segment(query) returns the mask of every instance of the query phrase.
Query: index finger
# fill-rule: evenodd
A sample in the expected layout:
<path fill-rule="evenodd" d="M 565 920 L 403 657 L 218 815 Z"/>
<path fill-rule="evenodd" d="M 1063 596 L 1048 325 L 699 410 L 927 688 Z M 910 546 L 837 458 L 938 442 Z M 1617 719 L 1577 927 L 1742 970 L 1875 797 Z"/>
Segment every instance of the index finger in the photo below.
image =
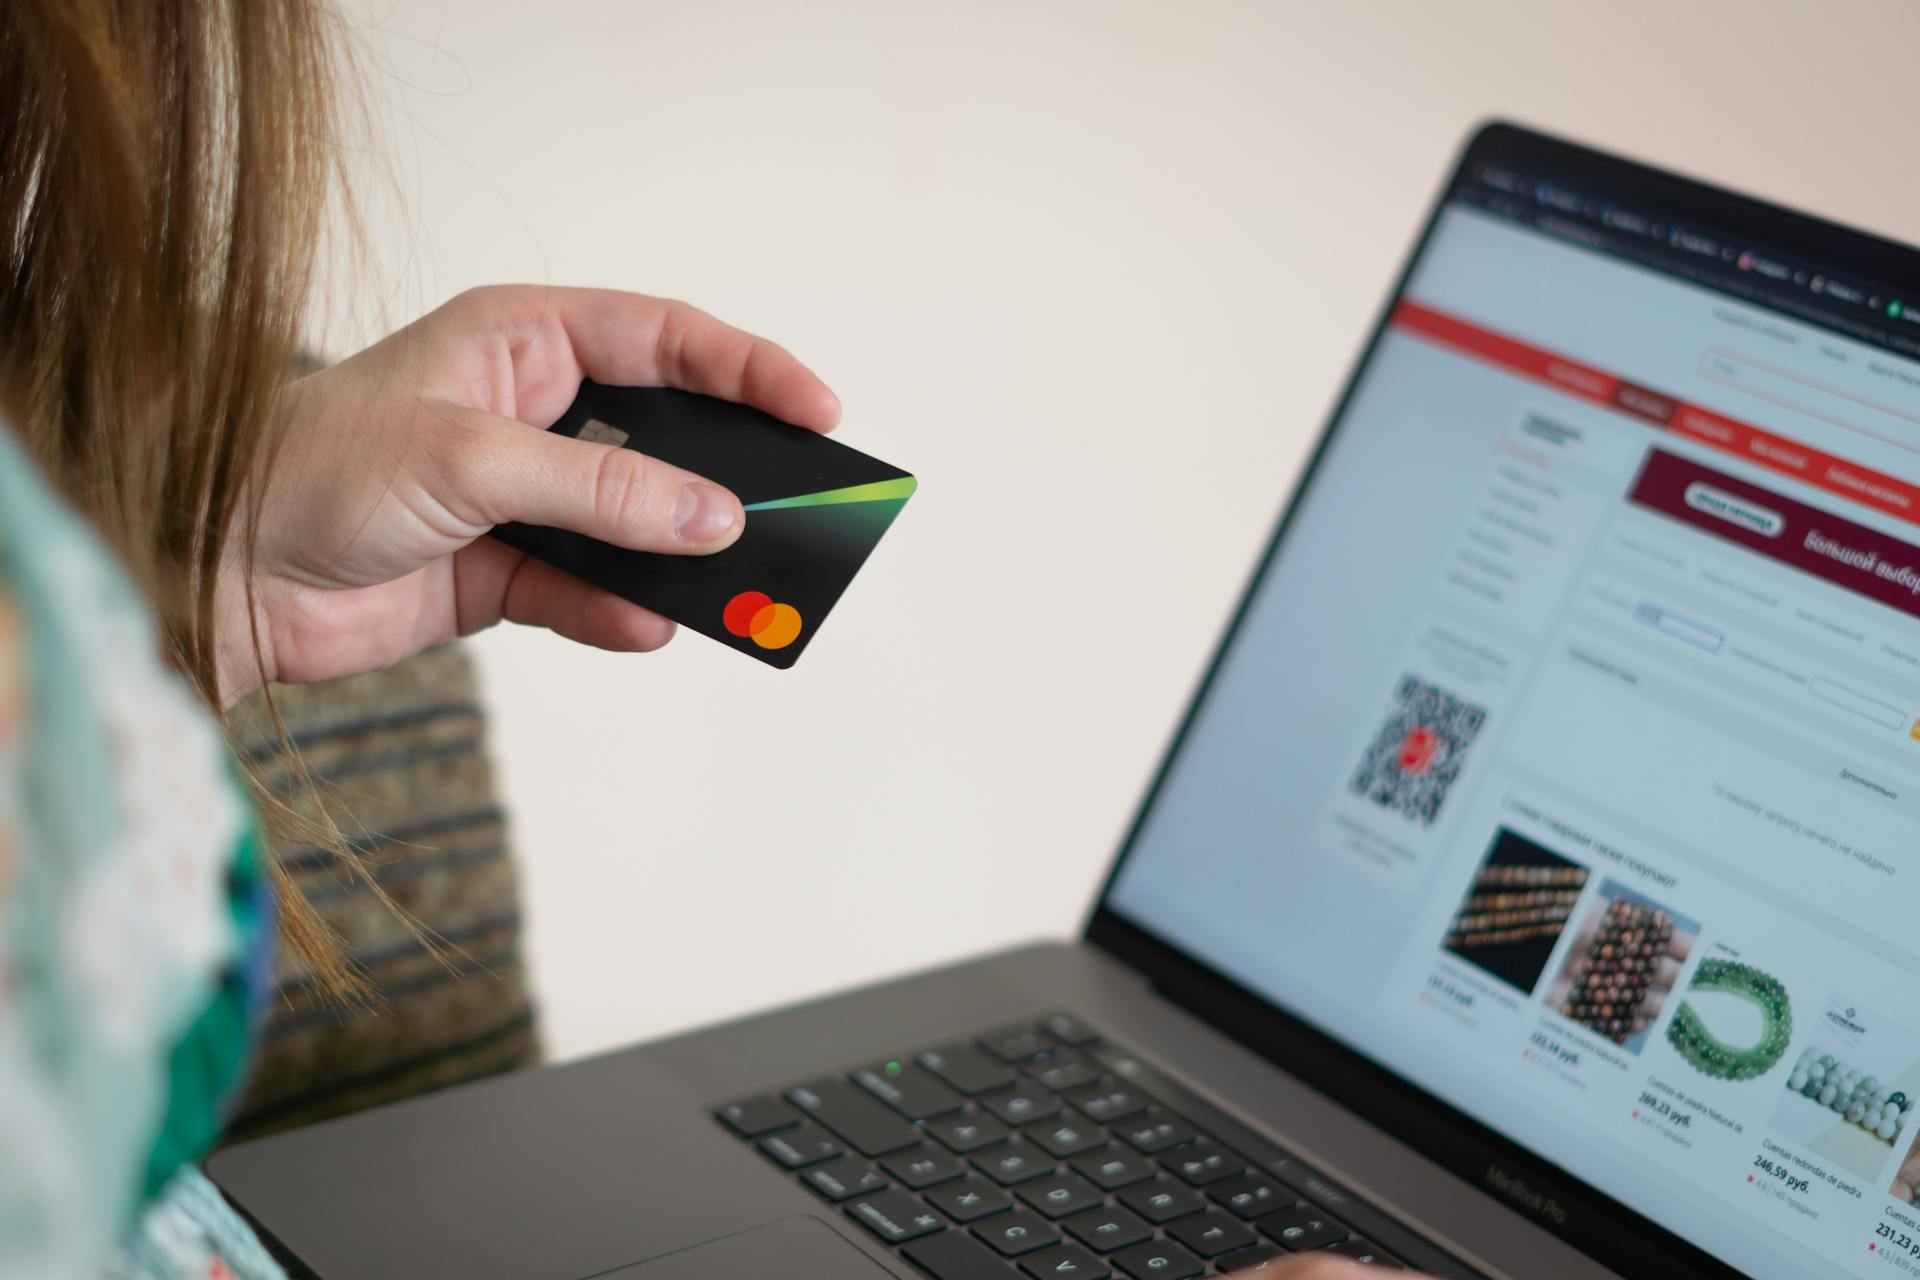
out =
<path fill-rule="evenodd" d="M 825 432 L 839 422 L 840 401 L 821 379 L 784 347 L 731 326 L 684 302 L 613 290 L 529 286 L 477 291 L 481 298 L 501 303 L 520 401 L 518 416 L 538 420 L 557 418 L 573 398 L 581 375 L 609 385 L 673 387 L 751 405 L 794 425 Z"/>

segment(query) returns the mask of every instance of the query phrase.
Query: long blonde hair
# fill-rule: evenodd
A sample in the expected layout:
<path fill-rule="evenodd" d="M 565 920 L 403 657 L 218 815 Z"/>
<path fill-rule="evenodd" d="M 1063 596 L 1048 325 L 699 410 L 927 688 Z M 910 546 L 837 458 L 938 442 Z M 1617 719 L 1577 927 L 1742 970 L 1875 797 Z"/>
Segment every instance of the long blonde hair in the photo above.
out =
<path fill-rule="evenodd" d="M 170 660 L 216 710 L 219 702 L 215 598 L 224 556 L 250 560 L 257 514 L 248 498 L 273 463 L 272 405 L 295 350 L 332 193 L 339 189 L 339 20 L 323 0 L 0 0 L 0 402 L 53 483 L 96 524 L 152 604 Z M 353 981 L 330 936 L 300 894 L 276 871 L 283 935 L 334 990 L 349 990 Z M 265 797 L 269 817 L 291 822 L 291 811 Z"/>

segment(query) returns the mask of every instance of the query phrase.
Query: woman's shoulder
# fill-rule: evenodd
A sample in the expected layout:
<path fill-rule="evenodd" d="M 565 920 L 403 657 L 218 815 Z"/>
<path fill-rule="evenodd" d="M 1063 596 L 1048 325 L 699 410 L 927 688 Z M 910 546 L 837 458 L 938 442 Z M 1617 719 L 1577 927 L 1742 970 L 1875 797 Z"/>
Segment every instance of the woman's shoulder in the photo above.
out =
<path fill-rule="evenodd" d="M 118 860 L 146 861 L 164 854 L 187 896 L 224 878 L 223 857 L 244 834 L 247 812 L 232 784 L 219 726 L 161 658 L 161 646 L 144 602 L 91 526 L 55 493 L 17 437 L 0 421 L 0 637 L 0 695 L 10 708 L 10 754 L 2 758 L 14 775 L 15 827 L 25 825 L 46 865 L 37 885 L 79 880 Z"/>
<path fill-rule="evenodd" d="M 261 930 L 259 904 L 235 896 L 253 857 L 250 819 L 216 723 L 166 665 L 140 598 L 94 531 L 50 488 L 18 439 L 0 423 L 0 1043 L 25 1049 L 0 1055 L 0 1130 L 10 1137 L 0 1156 L 0 1274 L 98 1275 L 146 1212 L 145 1205 L 210 1138 L 222 1098 L 243 1062 L 246 1011 L 233 975 Z"/>
<path fill-rule="evenodd" d="M 25 750 L 27 657 L 23 618 L 4 581 L 0 581 L 0 781 L 17 774 L 17 757 Z M 0 903 L 7 901 L 15 860 L 15 840 L 9 820 L 13 806 L 0 794 Z"/>

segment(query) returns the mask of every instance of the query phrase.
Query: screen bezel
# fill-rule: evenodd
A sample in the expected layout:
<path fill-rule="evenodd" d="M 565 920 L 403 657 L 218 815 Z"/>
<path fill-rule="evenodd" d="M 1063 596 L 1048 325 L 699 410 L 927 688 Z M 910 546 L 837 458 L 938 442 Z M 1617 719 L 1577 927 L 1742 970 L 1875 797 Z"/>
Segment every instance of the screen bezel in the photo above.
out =
<path fill-rule="evenodd" d="M 1339 1102 L 1589 1256 L 1620 1273 L 1742 1280 L 1742 1272 L 1229 977 L 1120 915 L 1111 905 L 1113 889 L 1255 599 L 1388 327 L 1389 320 L 1463 176 L 1485 164 L 1582 184 L 1628 203 L 1685 213 L 1754 243 L 1795 247 L 1834 268 L 1920 293 L 1920 250 L 1503 121 L 1480 125 L 1459 153 L 1355 363 L 1128 829 L 1084 930 L 1084 940 L 1141 972 L 1163 995 Z M 1558 1209 L 1556 1215 L 1503 1191 L 1521 1183 Z"/>

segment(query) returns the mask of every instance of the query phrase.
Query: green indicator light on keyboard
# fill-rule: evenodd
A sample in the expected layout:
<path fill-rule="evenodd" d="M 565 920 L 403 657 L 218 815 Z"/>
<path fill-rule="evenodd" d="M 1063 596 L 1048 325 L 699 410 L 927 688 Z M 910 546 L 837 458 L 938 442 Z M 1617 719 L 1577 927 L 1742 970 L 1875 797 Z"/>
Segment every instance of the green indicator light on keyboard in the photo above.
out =
<path fill-rule="evenodd" d="M 886 1062 L 883 1069 L 887 1075 L 896 1077 L 902 1074 L 904 1069 L 903 1064 L 898 1060 Z"/>

